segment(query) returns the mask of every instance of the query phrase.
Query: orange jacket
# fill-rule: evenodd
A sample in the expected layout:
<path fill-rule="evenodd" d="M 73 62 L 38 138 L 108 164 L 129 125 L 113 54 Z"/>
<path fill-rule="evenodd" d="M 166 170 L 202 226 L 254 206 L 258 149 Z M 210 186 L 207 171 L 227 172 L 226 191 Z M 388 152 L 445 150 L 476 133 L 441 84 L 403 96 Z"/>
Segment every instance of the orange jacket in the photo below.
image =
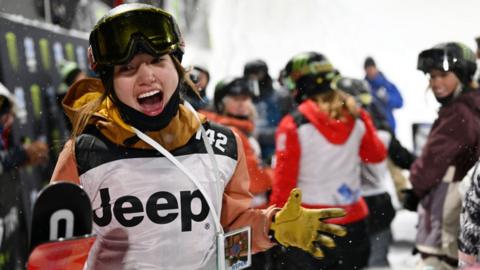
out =
<path fill-rule="evenodd" d="M 272 208 L 261 210 L 249 208 L 251 195 L 248 191 L 248 177 L 246 161 L 241 139 L 235 134 L 236 152 L 238 159 L 234 172 L 224 190 L 222 208 L 220 215 L 220 222 L 225 231 L 229 231 L 249 225 L 252 227 L 252 250 L 256 252 L 266 250 L 274 245 L 268 236 L 268 232 L 272 217 L 276 210 Z M 181 106 L 177 115 L 168 126 L 159 131 L 149 133 L 149 135 L 169 150 L 183 146 L 194 136 L 197 128 L 193 128 L 197 122 L 190 111 Z M 126 139 L 135 135 L 126 127 L 114 105 L 107 99 L 98 109 L 88 123 L 97 130 L 106 138 L 120 147 Z M 86 103 L 99 97 L 103 90 L 101 81 L 93 79 L 85 79 L 73 85 L 64 100 L 64 108 L 71 119 L 78 109 Z M 50 181 L 67 181 L 82 185 L 83 174 L 78 166 L 77 156 L 72 147 L 72 141 L 69 140 L 60 155 Z M 140 141 L 129 146 L 138 149 L 148 149 L 149 146 Z M 168 138 L 169 132 L 175 132 L 174 141 L 168 140 L 162 141 L 162 138 Z M 201 116 L 203 122 L 205 118 Z"/>
<path fill-rule="evenodd" d="M 243 144 L 243 148 L 245 153 L 248 172 L 250 180 L 250 186 L 249 191 L 255 195 L 269 191 L 271 188 L 273 176 L 273 171 L 270 167 L 264 166 L 250 144 L 249 137 L 254 128 L 253 122 L 248 120 L 243 120 L 221 115 L 212 112 L 204 111 L 200 112 L 208 118 L 211 121 L 230 127 L 239 137 Z"/>

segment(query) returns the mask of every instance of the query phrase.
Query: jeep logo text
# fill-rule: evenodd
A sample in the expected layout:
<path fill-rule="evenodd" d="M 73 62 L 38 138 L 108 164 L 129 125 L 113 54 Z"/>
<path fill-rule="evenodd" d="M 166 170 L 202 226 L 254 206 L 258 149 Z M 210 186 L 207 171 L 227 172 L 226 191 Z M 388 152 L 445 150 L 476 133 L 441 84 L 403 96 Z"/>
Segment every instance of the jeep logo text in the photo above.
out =
<path fill-rule="evenodd" d="M 110 201 L 109 188 L 100 189 L 101 207 L 103 214 L 100 216 L 96 214 L 98 209 L 93 211 L 93 220 L 97 225 L 102 227 L 110 224 L 113 215 L 120 224 L 126 227 L 132 227 L 141 223 L 145 217 L 144 212 L 151 221 L 158 224 L 166 224 L 172 222 L 180 215 L 181 221 L 182 232 L 191 231 L 192 227 L 192 221 L 199 222 L 205 220 L 209 212 L 209 208 L 205 199 L 199 190 L 192 191 L 180 191 L 180 207 L 177 199 L 172 193 L 165 191 L 160 191 L 152 194 L 148 199 L 144 208 L 140 199 L 134 196 L 130 195 L 120 197 L 113 203 L 113 210 Z M 200 200 L 201 206 L 199 213 L 193 213 L 191 205 L 194 199 Z M 175 210 L 179 208 L 179 212 L 171 212 L 162 214 L 161 212 L 165 210 Z M 126 214 L 130 215 L 127 219 Z M 137 213 L 138 215 L 131 215 Z"/>

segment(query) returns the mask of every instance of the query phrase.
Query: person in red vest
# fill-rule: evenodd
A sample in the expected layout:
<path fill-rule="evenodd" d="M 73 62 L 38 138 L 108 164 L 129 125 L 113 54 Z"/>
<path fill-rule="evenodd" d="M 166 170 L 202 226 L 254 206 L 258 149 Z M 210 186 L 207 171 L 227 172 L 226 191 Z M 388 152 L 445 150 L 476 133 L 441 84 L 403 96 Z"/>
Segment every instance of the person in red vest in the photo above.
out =
<path fill-rule="evenodd" d="M 376 134 L 376 130 L 368 113 L 359 107 L 352 97 L 341 91 L 332 89 L 332 82 L 339 78 L 339 74 L 325 56 L 316 52 L 308 52 L 296 55 L 285 66 L 285 83 L 295 98 L 299 106 L 292 112 L 283 118 L 276 132 L 276 143 L 274 177 L 270 204 L 280 206 L 284 205 L 291 190 L 299 186 L 304 192 L 302 203 L 305 208 L 319 209 L 333 207 L 340 207 L 346 210 L 347 216 L 330 222 L 345 225 L 348 232 L 347 237 L 337 240 L 337 248 L 333 250 L 326 250 L 326 260 L 319 260 L 296 248 L 287 249 L 281 265 L 287 269 L 360 269 L 367 266 L 370 249 L 366 220 L 368 213 L 368 208 L 361 194 L 360 162 L 374 163 L 383 161 L 386 157 L 386 149 Z"/>

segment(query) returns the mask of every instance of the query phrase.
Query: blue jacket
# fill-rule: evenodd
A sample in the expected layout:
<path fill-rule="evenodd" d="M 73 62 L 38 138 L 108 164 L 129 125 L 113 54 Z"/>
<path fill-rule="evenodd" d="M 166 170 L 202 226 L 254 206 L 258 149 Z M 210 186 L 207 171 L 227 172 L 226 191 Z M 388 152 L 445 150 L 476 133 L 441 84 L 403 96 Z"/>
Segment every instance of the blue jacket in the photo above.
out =
<path fill-rule="evenodd" d="M 381 106 L 387 119 L 390 126 L 393 132 L 395 132 L 396 125 L 393 113 L 393 109 L 401 108 L 403 105 L 403 99 L 399 91 L 395 85 L 386 79 L 386 78 L 380 71 L 375 78 L 371 79 L 365 77 L 365 79 L 369 84 L 372 90 L 372 94 L 374 98 Z"/>

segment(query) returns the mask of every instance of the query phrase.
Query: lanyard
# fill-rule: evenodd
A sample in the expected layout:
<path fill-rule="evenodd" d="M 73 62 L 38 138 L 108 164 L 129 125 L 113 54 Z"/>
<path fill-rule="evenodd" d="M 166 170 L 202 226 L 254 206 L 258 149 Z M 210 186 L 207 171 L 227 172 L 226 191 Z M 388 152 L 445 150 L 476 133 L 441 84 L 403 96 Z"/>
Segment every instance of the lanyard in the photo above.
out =
<path fill-rule="evenodd" d="M 202 136 L 203 141 L 209 156 L 214 168 L 214 172 L 216 183 L 215 188 L 216 186 L 217 198 L 217 204 L 220 214 L 222 208 L 223 188 L 224 184 L 222 180 L 221 180 L 219 168 L 211 144 L 212 142 L 209 140 L 204 127 L 203 126 L 197 112 L 193 107 L 188 101 L 184 101 L 184 105 L 193 113 L 196 119 L 200 125 L 200 129 Z"/>
<path fill-rule="evenodd" d="M 168 159 L 182 171 L 197 187 L 204 197 L 212 213 L 217 233 L 223 233 L 223 228 L 220 223 L 219 213 L 221 212 L 221 203 L 223 192 L 220 186 L 221 183 L 223 187 L 222 181 L 220 179 L 218 166 L 211 146 L 207 139 L 206 133 L 204 128 L 200 121 L 200 119 L 189 103 L 186 102 L 187 108 L 193 111 L 196 118 L 200 123 L 200 127 L 204 144 L 206 148 L 214 167 L 214 172 L 216 184 L 215 184 L 217 195 L 217 204 L 220 211 L 217 213 L 216 209 L 210 197 L 203 187 L 197 179 L 194 174 L 181 163 L 166 149 L 150 137 L 144 133 L 132 126 L 131 127 L 137 136 L 146 143 L 153 147 Z"/>
<path fill-rule="evenodd" d="M 212 212 L 215 222 L 217 232 L 223 232 L 223 229 L 220 223 L 220 219 L 210 198 L 210 197 L 203 187 L 192 173 L 181 163 L 167 150 L 162 146 L 155 141 L 150 137 L 132 126 L 133 131 L 135 132 L 137 136 L 145 142 L 153 147 L 166 157 L 175 165 L 194 183 L 205 198 L 206 201 Z"/>

